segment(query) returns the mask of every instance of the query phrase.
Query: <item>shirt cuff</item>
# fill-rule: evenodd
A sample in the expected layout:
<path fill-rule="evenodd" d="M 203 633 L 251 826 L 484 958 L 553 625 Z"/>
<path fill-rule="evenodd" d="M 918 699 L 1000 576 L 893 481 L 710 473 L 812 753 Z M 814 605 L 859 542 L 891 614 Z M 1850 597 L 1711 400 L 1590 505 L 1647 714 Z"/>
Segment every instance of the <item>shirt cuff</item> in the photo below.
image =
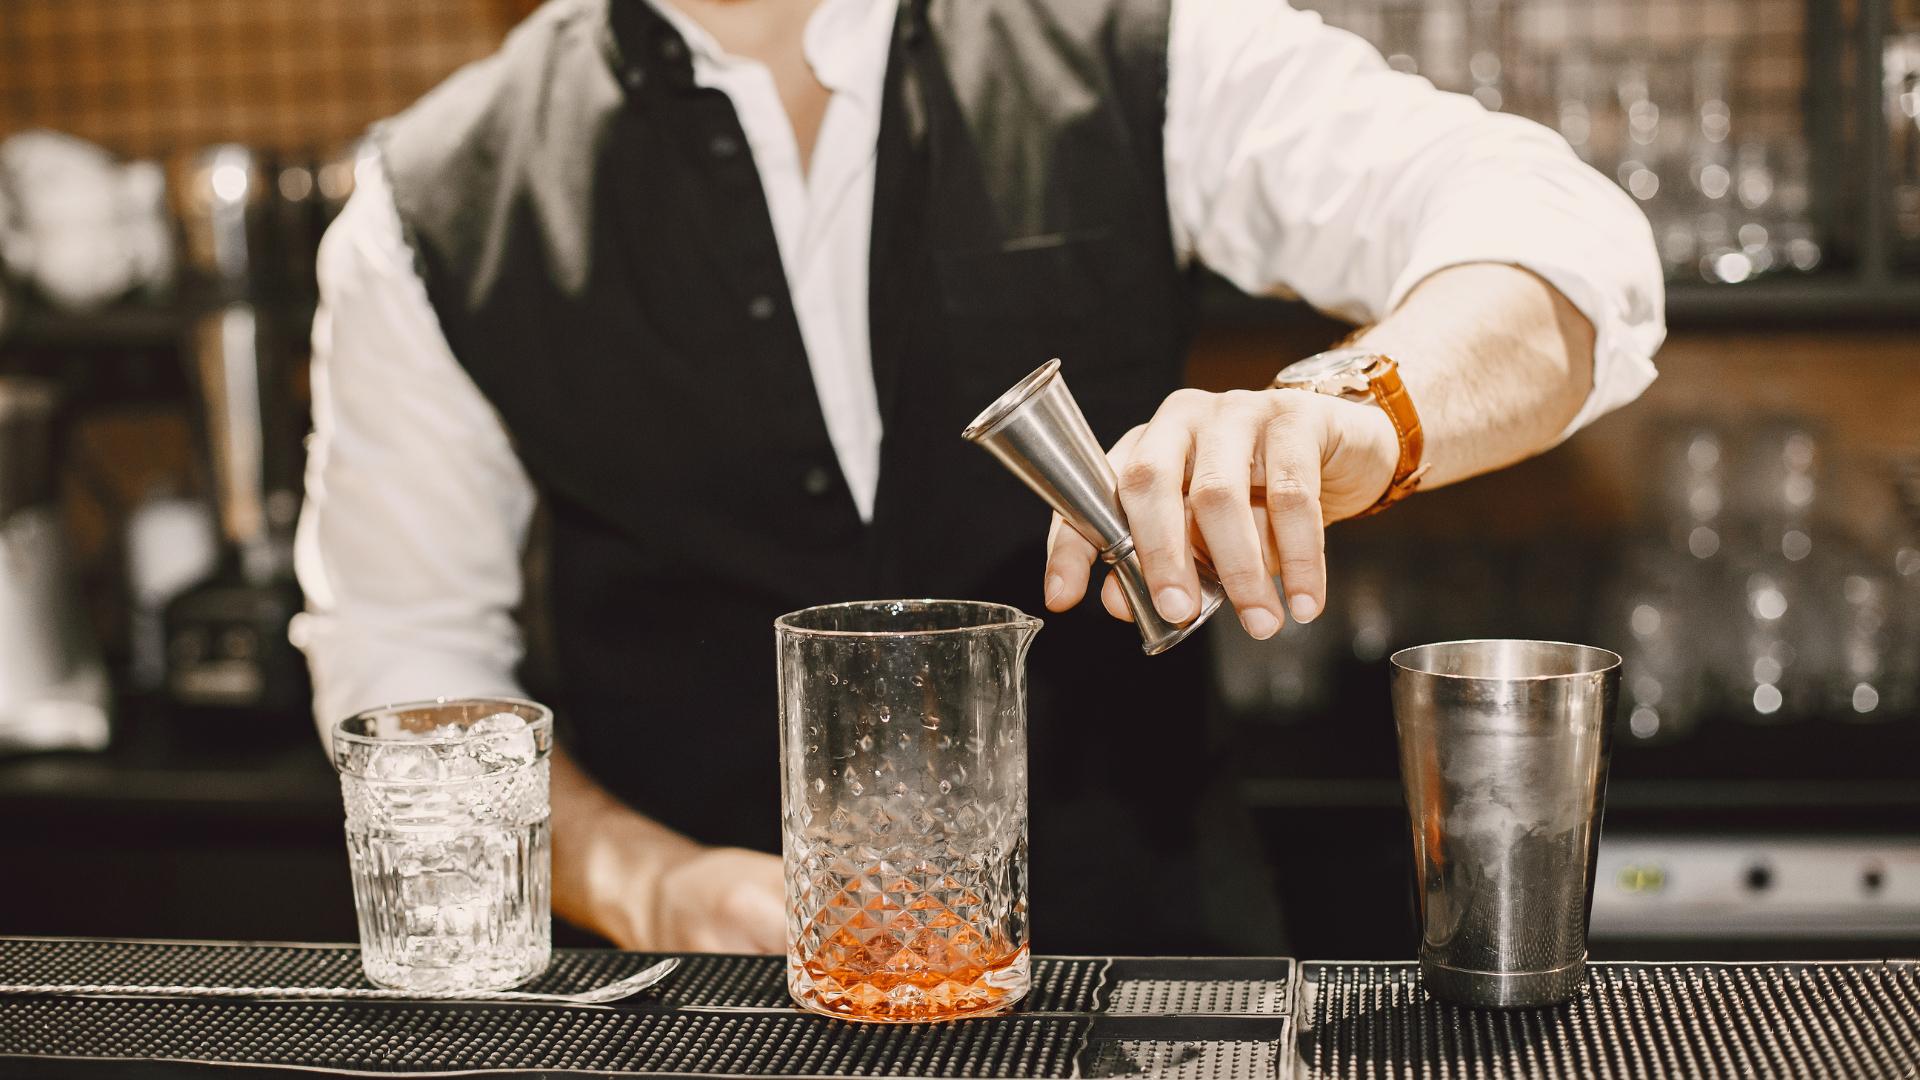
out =
<path fill-rule="evenodd" d="M 525 697 L 524 691 L 512 674 L 519 650 L 505 650 L 513 655 L 483 656 L 461 648 L 422 646 L 424 631 L 410 635 L 377 631 L 364 623 L 350 623 L 333 616 L 309 611 L 295 615 L 288 630 L 291 642 L 306 654 L 315 679 L 314 719 L 324 744 L 330 747 L 333 724 L 367 709 L 444 697 Z"/>

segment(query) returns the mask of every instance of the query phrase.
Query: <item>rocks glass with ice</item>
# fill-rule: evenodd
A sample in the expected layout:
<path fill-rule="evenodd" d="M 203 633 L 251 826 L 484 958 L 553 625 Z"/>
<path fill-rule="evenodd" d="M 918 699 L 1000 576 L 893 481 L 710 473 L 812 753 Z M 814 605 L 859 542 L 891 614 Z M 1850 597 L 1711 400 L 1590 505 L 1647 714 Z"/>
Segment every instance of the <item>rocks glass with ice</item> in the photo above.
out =
<path fill-rule="evenodd" d="M 788 905 L 788 986 L 794 1001 L 806 1009 L 850 1020 L 916 1022 L 992 1013 L 1012 1006 L 1028 991 L 1026 693 L 1024 658 L 1040 622 L 1011 607 L 986 603 L 920 600 L 864 602 L 806 609 L 777 619 L 785 867 Z"/>
<path fill-rule="evenodd" d="M 335 725 L 331 752 L 342 782 L 348 845 L 365 974 L 377 985 L 424 992 L 512 987 L 544 971 L 551 956 L 548 756 L 553 742 L 550 710 L 533 702 L 503 699 L 444 700 L 398 705 L 362 712 Z"/>

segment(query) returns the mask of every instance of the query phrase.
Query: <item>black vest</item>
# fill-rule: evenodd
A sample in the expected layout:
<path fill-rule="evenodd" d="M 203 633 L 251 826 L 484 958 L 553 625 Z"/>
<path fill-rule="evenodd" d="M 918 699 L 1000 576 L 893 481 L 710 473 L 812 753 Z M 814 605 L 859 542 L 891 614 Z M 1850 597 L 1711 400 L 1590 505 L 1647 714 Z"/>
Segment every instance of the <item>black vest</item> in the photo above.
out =
<path fill-rule="evenodd" d="M 870 275 L 872 356 L 885 430 L 874 521 L 864 525 L 842 480 L 818 404 L 757 173 L 727 96 L 694 85 L 686 44 L 643 0 L 554 0 L 512 34 L 498 54 L 459 73 L 379 132 L 396 202 L 452 350 L 502 416 L 552 518 L 550 592 L 569 738 L 587 768 L 630 803 L 703 841 L 778 849 L 773 617 L 800 606 L 868 597 L 935 596 L 996 600 L 1039 610 L 1046 511 L 959 431 L 973 414 L 1033 367 L 1057 354 L 1098 436 L 1109 442 L 1147 417 L 1179 380 L 1186 335 L 1189 281 L 1173 255 L 1162 166 L 1167 0 L 906 0 L 894 28 L 879 137 Z M 1133 630 L 1088 607 L 1050 620 L 1031 653 L 1033 907 L 1038 948 L 1051 951 L 1244 948 L 1202 927 L 1194 893 L 1205 752 L 1201 646 L 1145 660 Z"/>

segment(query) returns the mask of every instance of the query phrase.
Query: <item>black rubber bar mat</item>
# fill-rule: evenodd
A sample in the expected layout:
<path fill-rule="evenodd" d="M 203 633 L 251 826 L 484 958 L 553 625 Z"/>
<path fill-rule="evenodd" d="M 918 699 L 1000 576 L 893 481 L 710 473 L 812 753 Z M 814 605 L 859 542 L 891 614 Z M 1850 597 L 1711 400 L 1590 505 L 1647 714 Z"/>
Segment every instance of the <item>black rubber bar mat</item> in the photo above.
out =
<path fill-rule="evenodd" d="M 1033 990 L 1015 1013 L 1002 1017 L 940 1025 L 885 1026 L 850 1024 L 799 1013 L 786 1001 L 783 960 L 769 957 L 689 956 L 658 992 L 607 1007 L 533 1005 L 0 996 L 0 1076 L 10 1063 L 55 1075 L 168 1076 L 197 1067 L 388 1074 L 472 1071 L 511 1075 L 549 1074 L 710 1076 L 1159 1077 L 1230 1078 L 1278 1076 L 1290 1029 L 1287 1008 L 1295 966 L 1286 959 L 1036 958 Z M 365 986 L 353 946 L 0 939 L 0 983 L 48 984 Z M 657 958 L 602 950 L 562 950 L 533 989 L 572 992 L 629 974 Z"/>
<path fill-rule="evenodd" d="M 254 944 L 18 938 L 0 938 L 0 985 L 69 984 L 301 987 L 371 987 L 361 970 L 357 945 Z M 689 955 L 652 996 L 667 1007 L 729 1006 L 743 1008 L 781 1009 L 789 1006 L 783 960 L 767 956 Z M 1096 1012 L 1108 961 L 1100 958 L 1041 958 L 1034 961 L 1033 987 L 1021 1011 Z M 642 970 L 662 956 L 597 949 L 559 949 L 544 975 L 516 989 L 550 993 L 581 992 Z"/>
<path fill-rule="evenodd" d="M 1846 963 L 1686 964 L 1607 963 L 1590 965 L 1585 995 L 1558 1008 L 1499 1011 L 1465 1009 L 1439 1003 L 1424 993 L 1413 964 L 1305 963 L 1296 1008 L 1297 1080 L 1399 1080 L 1403 1078 L 1623 1080 L 1650 1077 L 1880 1080 L 1909 1080 L 1920 1075 L 1920 963 L 1897 961 Z"/>

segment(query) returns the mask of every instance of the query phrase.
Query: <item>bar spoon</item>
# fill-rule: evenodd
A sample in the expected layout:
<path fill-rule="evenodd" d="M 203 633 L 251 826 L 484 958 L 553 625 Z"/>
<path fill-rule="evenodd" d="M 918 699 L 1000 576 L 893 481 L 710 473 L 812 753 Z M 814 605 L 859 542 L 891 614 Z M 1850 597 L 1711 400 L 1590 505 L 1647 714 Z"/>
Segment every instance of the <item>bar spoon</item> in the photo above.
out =
<path fill-rule="evenodd" d="M 668 958 L 626 977 L 583 992 L 565 994 L 507 990 L 428 991 L 376 988 L 337 987 L 195 986 L 120 984 L 0 984 L 0 995 L 47 996 L 106 996 L 201 998 L 250 998 L 280 1000 L 357 1000 L 487 1002 L 592 1005 L 605 1004 L 631 997 L 660 983 L 680 965 L 680 958 Z"/>

